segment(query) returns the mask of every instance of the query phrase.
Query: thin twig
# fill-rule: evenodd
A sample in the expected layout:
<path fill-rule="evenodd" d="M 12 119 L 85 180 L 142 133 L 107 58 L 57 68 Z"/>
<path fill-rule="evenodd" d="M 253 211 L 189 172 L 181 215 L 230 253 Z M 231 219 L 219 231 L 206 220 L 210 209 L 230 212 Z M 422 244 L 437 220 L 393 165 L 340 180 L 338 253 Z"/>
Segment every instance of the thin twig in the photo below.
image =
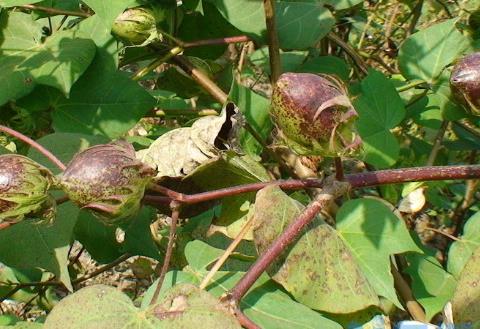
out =
<path fill-rule="evenodd" d="M 171 49 L 170 49 L 168 53 L 161 57 L 155 60 L 145 67 L 137 71 L 132 78 L 133 80 L 137 81 L 141 79 L 149 73 L 175 56 L 183 52 L 183 48 L 179 47 L 175 47 Z"/>
<path fill-rule="evenodd" d="M 201 86 L 214 98 L 220 103 L 222 104 L 226 103 L 228 99 L 228 95 L 224 92 L 211 80 L 200 70 L 195 67 L 186 57 L 180 55 L 173 57 L 173 61 L 189 75 Z"/>
<path fill-rule="evenodd" d="M 423 80 L 419 80 L 419 79 L 417 80 L 412 80 L 407 83 L 406 84 L 396 88 L 396 91 L 399 92 L 407 91 L 407 90 L 418 87 L 419 86 L 427 84 L 427 82 Z"/>
<path fill-rule="evenodd" d="M 430 227 L 426 227 L 425 230 L 432 231 L 447 237 L 452 240 L 457 241 L 459 241 L 462 240 L 450 234 L 439 229 L 434 228 Z"/>
<path fill-rule="evenodd" d="M 16 138 L 29 145 L 41 153 L 46 157 L 60 169 L 63 171 L 67 168 L 58 158 L 45 148 L 41 145 L 32 139 L 15 130 L 2 125 L 0 125 L 0 131 L 8 134 Z"/>
<path fill-rule="evenodd" d="M 163 263 L 155 291 L 150 302 L 150 305 L 154 305 L 157 301 L 160 294 L 164 279 L 169 268 L 170 261 L 173 251 L 174 244 L 176 235 L 176 229 L 179 216 L 179 204 L 175 201 L 171 203 L 172 214 L 171 219 L 171 223 L 167 248 Z"/>
<path fill-rule="evenodd" d="M 413 295 L 411 288 L 397 269 L 393 263 L 391 263 L 391 271 L 394 278 L 394 282 L 395 288 L 404 302 L 407 310 L 414 320 L 424 322 L 426 321 L 426 316 L 424 311 L 420 304 L 416 301 Z"/>
<path fill-rule="evenodd" d="M 210 281 L 220 268 L 226 261 L 230 255 L 231 255 L 248 232 L 253 224 L 253 216 L 248 219 L 241 230 L 232 242 L 217 261 L 207 274 L 202 281 L 199 286 L 200 289 L 205 289 Z"/>
<path fill-rule="evenodd" d="M 208 39 L 204 40 L 200 40 L 189 42 L 183 42 L 183 47 L 186 48 L 198 47 L 202 46 L 215 45 L 229 44 L 234 43 L 239 43 L 251 41 L 249 37 L 244 35 L 229 37 L 222 38 Z"/>
<path fill-rule="evenodd" d="M 449 121 L 443 121 L 441 126 L 434 140 L 433 146 L 426 163 L 426 166 L 430 166 L 434 165 L 434 163 L 441 148 L 443 140 L 445 134 L 447 129 L 448 129 Z"/>
<path fill-rule="evenodd" d="M 365 75 L 368 74 L 368 68 L 361 56 L 357 53 L 355 49 L 345 42 L 338 36 L 335 33 L 332 32 L 328 33 L 327 38 L 338 45 L 338 46 L 344 50 L 346 54 L 350 56 L 356 65 Z"/>
<path fill-rule="evenodd" d="M 92 278 L 97 276 L 109 270 L 132 257 L 132 254 L 128 253 L 125 253 L 112 262 L 101 267 L 92 272 L 85 275 L 72 281 L 72 284 L 78 284 Z"/>
<path fill-rule="evenodd" d="M 415 32 L 415 28 L 418 22 L 422 12 L 422 8 L 423 6 L 424 0 L 419 0 L 415 6 L 412 11 L 413 12 L 413 16 L 407 31 L 407 37 Z"/>
<path fill-rule="evenodd" d="M 298 236 L 308 224 L 312 222 L 321 209 L 328 209 L 328 205 L 338 197 L 348 192 L 349 188 L 349 184 L 347 183 L 332 181 L 324 187 L 323 191 L 316 196 L 316 197 L 304 210 L 282 233 L 257 260 L 248 271 L 227 294 L 223 301 L 238 303 L 260 276 L 270 265 Z"/>
<path fill-rule="evenodd" d="M 85 18 L 91 16 L 91 14 L 85 12 L 75 11 L 63 10 L 55 8 L 41 6 L 35 5 L 23 5 L 21 6 L 17 6 L 17 8 L 32 10 L 42 11 L 48 14 L 55 15 L 64 15 L 68 16 L 85 17 Z"/>
<path fill-rule="evenodd" d="M 268 39 L 269 56 L 271 73 L 271 80 L 272 84 L 275 84 L 281 74 L 281 62 L 279 46 L 279 40 L 276 27 L 275 8 L 275 4 L 274 0 L 263 0 L 264 8 Z"/>

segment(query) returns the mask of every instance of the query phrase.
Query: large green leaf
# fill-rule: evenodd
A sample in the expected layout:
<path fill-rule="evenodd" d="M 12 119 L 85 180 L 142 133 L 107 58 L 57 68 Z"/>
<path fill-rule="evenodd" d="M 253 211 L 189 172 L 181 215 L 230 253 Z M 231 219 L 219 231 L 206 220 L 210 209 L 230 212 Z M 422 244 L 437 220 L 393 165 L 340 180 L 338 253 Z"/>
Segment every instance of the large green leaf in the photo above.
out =
<path fill-rule="evenodd" d="M 292 300 L 290 296 L 284 292 L 275 284 L 268 280 L 267 276 L 263 275 L 257 281 L 254 286 L 240 302 L 240 306 L 243 312 L 251 319 L 262 328 L 267 329 L 289 329 L 293 328 L 310 329 L 320 328 L 325 329 L 341 329 L 340 325 L 303 305 Z M 191 283 L 198 286 L 207 273 L 206 270 L 187 268 L 186 271 L 174 271 L 167 273 L 162 289 L 162 294 L 171 286 L 182 283 Z M 237 283 L 244 274 L 241 272 L 227 272 L 221 271 L 216 274 L 209 285 L 206 289 L 216 297 L 221 297 Z M 157 284 L 156 281 L 147 291 L 142 302 L 142 308 L 146 308 L 151 299 Z"/>
<path fill-rule="evenodd" d="M 365 161 L 381 168 L 392 166 L 397 161 L 399 154 L 399 145 L 395 138 L 389 130 L 393 128 L 401 122 L 405 115 L 404 105 L 392 82 L 381 73 L 370 69 L 368 76 L 361 83 L 361 89 L 362 93 L 359 97 L 355 99 L 355 107 L 359 114 L 359 119 L 357 123 L 358 130 L 363 140 L 365 151 Z"/>
<path fill-rule="evenodd" d="M 33 21 L 29 15 L 18 13 L 13 13 L 7 14 L 7 10 L 0 13 L 0 25 L 2 28 L 2 33 L 0 37 L 0 69 L 2 73 L 0 76 L 0 83 L 2 87 L 0 90 L 0 104 L 3 104 L 12 99 L 16 99 L 27 94 L 33 89 L 34 85 L 32 74 L 29 70 L 20 70 L 16 68 L 24 59 L 23 53 L 27 49 L 32 49 L 37 46 L 41 36 L 41 32 L 39 24 Z"/>
<path fill-rule="evenodd" d="M 480 245 L 480 212 L 478 212 L 470 217 L 463 228 L 463 234 L 460 239 L 460 240 L 453 242 L 449 249 L 448 256 L 448 262 L 447 267 L 449 272 L 453 274 L 457 278 L 459 278 L 461 273 L 472 254 Z"/>
<path fill-rule="evenodd" d="M 116 288 L 103 285 L 97 285 L 84 288 L 62 300 L 52 311 L 48 316 L 43 329 L 64 329 L 67 322 L 70 329 L 134 329 L 138 328 L 167 329 L 193 328 L 201 323 L 202 328 L 208 329 L 223 328 L 228 329 L 241 328 L 233 315 L 220 305 L 218 299 L 206 292 L 188 284 L 177 285 L 165 292 L 161 300 L 145 310 L 138 309 L 128 297 Z"/>
<path fill-rule="evenodd" d="M 311 308 L 332 313 L 351 313 L 379 303 L 377 295 L 359 266 L 355 258 L 335 230 L 318 218 L 304 230 L 294 245 L 277 258 L 267 271 L 272 278 L 279 283 L 301 303 Z M 266 251 L 272 243 L 290 223 L 294 221 L 304 208 L 299 202 L 288 197 L 282 190 L 275 186 L 270 186 L 259 191 L 255 202 L 254 223 L 254 241 L 260 254 Z"/>
<path fill-rule="evenodd" d="M 329 10 L 324 7 L 321 3 L 313 3 L 304 1 L 300 2 L 292 0 L 284 0 L 282 1 L 276 1 L 276 9 L 277 29 L 281 47 L 285 49 L 305 49 L 313 46 L 322 37 L 327 34 L 334 25 L 335 21 Z M 216 5 L 221 14 L 235 27 L 259 41 L 266 43 L 266 29 L 264 9 L 262 1 L 243 0 L 208 0 Z"/>
<path fill-rule="evenodd" d="M 358 199 L 346 202 L 337 213 L 337 229 L 338 233 L 357 261 L 359 265 L 378 295 L 385 297 L 395 303 L 398 307 L 402 307 L 397 297 L 390 268 L 390 255 L 403 253 L 409 251 L 422 252 L 412 239 L 403 221 L 393 214 L 391 210 L 382 202 L 374 199 Z"/>
<path fill-rule="evenodd" d="M 460 275 L 456 289 L 452 301 L 453 317 L 456 324 L 468 324 L 468 328 L 475 329 L 480 329 L 480 286 L 478 282 L 480 273 L 480 248 L 477 248 L 469 259 Z"/>
<path fill-rule="evenodd" d="M 412 290 L 416 299 L 423 307 L 426 314 L 427 320 L 431 320 L 433 316 L 442 311 L 446 303 L 451 300 L 456 286 L 456 281 L 451 274 L 445 271 L 440 263 L 432 256 L 415 253 L 407 256 L 409 262 L 409 266 L 407 272 L 412 278 Z"/>
<path fill-rule="evenodd" d="M 320 3 L 314 3 L 290 1 L 277 1 L 276 8 L 277 29 L 281 48 L 287 49 L 305 49 L 311 47 L 330 31 L 335 24 L 335 20 L 330 11 Z"/>
<path fill-rule="evenodd" d="M 409 79 L 421 79 L 431 83 L 438 77 L 444 68 L 468 49 L 470 40 L 457 30 L 455 26 L 457 19 L 451 19 L 422 30 L 410 36 L 402 45 L 400 49 L 398 59 L 401 72 Z"/>
<path fill-rule="evenodd" d="M 38 267 L 54 273 L 57 277 L 66 287 L 71 289 L 71 285 L 67 267 L 68 261 L 67 255 L 72 239 L 73 231 L 77 218 L 78 212 L 78 208 L 70 203 L 65 203 L 57 207 L 56 219 L 52 225 L 42 224 L 30 221 L 23 221 L 7 229 L 0 230 L 0 261 L 9 266 L 21 269 L 29 269 Z"/>
<path fill-rule="evenodd" d="M 2 88 L 0 95 L 0 104 L 27 94 L 33 87 L 35 83 L 47 85 L 57 88 L 68 96 L 73 83 L 83 74 L 95 56 L 95 43 L 71 31 L 60 31 L 47 38 L 45 42 L 41 43 L 38 35 L 39 25 L 31 19 L 31 17 L 25 14 L 13 12 L 8 15 L 2 13 L 1 24 L 6 24 L 2 45 L 2 55 L 0 59 L 0 68 L 3 72 L 2 76 L 3 84 L 8 88 Z"/>
<path fill-rule="evenodd" d="M 123 73 L 111 69 L 111 63 L 115 60 L 111 58 L 105 58 L 97 56 L 89 68 L 73 87 L 69 99 L 60 100 L 52 114 L 54 127 L 57 132 L 73 132 L 106 136 L 113 139 L 121 136 L 136 124 L 141 117 L 155 105 L 155 99 L 143 88 Z"/>

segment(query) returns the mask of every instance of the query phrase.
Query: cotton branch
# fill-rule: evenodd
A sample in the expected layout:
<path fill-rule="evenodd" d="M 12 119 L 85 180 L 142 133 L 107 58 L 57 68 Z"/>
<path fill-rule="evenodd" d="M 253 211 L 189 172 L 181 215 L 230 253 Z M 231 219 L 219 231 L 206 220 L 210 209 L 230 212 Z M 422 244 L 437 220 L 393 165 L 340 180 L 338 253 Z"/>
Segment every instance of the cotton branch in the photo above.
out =
<path fill-rule="evenodd" d="M 298 236 L 307 225 L 312 222 L 321 209 L 327 209 L 331 203 L 338 197 L 347 193 L 349 189 L 350 185 L 347 183 L 330 180 L 316 197 L 293 222 L 282 233 L 262 255 L 257 260 L 235 286 L 235 287 L 228 292 L 225 300 L 238 303 L 260 276 L 291 243 L 295 241 Z"/>

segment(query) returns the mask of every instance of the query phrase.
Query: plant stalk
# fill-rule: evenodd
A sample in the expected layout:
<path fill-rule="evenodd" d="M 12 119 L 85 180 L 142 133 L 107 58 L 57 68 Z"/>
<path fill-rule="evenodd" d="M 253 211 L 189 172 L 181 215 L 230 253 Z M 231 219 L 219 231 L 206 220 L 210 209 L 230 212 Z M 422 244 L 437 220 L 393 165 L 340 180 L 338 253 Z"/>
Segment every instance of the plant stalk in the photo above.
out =
<path fill-rule="evenodd" d="M 154 305 L 157 301 L 159 297 L 164 280 L 170 264 L 171 257 L 173 252 L 174 244 L 176 236 L 176 232 L 177 224 L 179 216 L 179 203 L 173 201 L 171 204 L 172 214 L 171 219 L 171 223 L 167 248 L 163 263 L 161 270 L 156 288 L 152 298 L 149 305 Z"/>
<path fill-rule="evenodd" d="M 279 46 L 279 40 L 277 31 L 276 27 L 275 8 L 275 0 L 264 0 L 264 8 L 268 39 L 269 56 L 271 72 L 271 83 L 275 84 L 281 74 L 281 62 Z"/>
<path fill-rule="evenodd" d="M 21 8 L 24 9 L 41 11 L 52 15 L 60 15 L 71 16 L 82 17 L 86 18 L 91 16 L 91 14 L 85 12 L 75 11 L 63 10 L 55 8 L 47 7 L 37 5 L 33 5 L 29 4 L 31 5 L 25 5 L 17 6 L 17 8 Z"/>
<path fill-rule="evenodd" d="M 15 130 L 2 125 L 0 125 L 0 131 L 10 135 L 16 138 L 29 145 L 38 151 L 46 157 L 53 163 L 61 170 L 64 171 L 66 167 L 58 158 L 45 148 L 37 142 L 30 138 Z"/>
<path fill-rule="evenodd" d="M 298 236 L 307 225 L 312 222 L 318 213 L 323 209 L 328 209 L 329 204 L 338 197 L 347 193 L 350 187 L 348 183 L 340 182 L 332 180 L 329 184 L 326 184 L 324 188 L 308 206 L 304 210 L 282 233 L 257 260 L 235 286 L 227 294 L 226 300 L 238 303 L 260 276 L 270 265 L 289 245 L 295 241 Z"/>

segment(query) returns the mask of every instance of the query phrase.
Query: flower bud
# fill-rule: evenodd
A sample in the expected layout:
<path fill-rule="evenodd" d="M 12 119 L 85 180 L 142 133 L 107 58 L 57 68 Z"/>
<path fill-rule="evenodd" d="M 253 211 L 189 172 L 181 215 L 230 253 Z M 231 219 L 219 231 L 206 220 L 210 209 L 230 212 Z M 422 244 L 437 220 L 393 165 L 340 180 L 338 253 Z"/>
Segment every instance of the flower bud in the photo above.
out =
<path fill-rule="evenodd" d="M 327 157 L 334 157 L 353 154 L 362 143 L 355 130 L 354 122 L 358 116 L 347 95 L 346 90 L 341 81 L 332 76 L 306 73 L 286 73 L 281 75 L 274 87 L 271 106 L 271 115 L 278 128 L 279 138 L 298 154 L 303 155 L 319 155 Z"/>
<path fill-rule="evenodd" d="M 164 20 L 166 15 L 165 10 L 159 7 L 154 7 L 150 8 L 144 7 L 134 7 L 126 10 L 115 19 L 112 28 L 112 34 L 121 39 L 129 43 L 139 45 L 151 38 L 159 36 L 157 33 L 157 25 Z"/>
<path fill-rule="evenodd" d="M 109 143 L 93 146 L 77 154 L 71 161 L 61 177 L 60 184 L 71 200 L 80 206 L 91 210 L 100 219 L 107 223 L 114 223 L 136 214 L 140 208 L 145 189 L 155 175 L 154 170 L 136 159 L 133 146 L 125 141 L 121 140 Z"/>
<path fill-rule="evenodd" d="M 17 222 L 23 220 L 26 216 L 30 216 L 40 215 L 44 220 L 47 215 L 46 208 L 51 208 L 52 204 L 52 197 L 47 193 L 53 181 L 53 176 L 50 171 L 27 157 L 15 154 L 5 154 L 0 156 L 0 221 Z M 53 212 L 48 210 L 49 219 L 53 218 Z"/>
<path fill-rule="evenodd" d="M 480 52 L 476 52 L 468 55 L 459 60 L 454 66 L 450 78 L 450 85 L 454 96 L 465 108 L 470 114 L 480 116 Z"/>

